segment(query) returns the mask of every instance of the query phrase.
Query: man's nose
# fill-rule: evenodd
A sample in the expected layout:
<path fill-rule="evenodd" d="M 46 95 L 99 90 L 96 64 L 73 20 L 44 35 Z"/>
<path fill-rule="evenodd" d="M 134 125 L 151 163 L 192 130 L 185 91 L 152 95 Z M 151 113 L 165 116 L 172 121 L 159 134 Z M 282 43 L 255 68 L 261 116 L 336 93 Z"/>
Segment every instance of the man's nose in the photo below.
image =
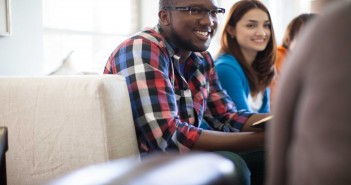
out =
<path fill-rule="evenodd" d="M 216 24 L 217 24 L 217 20 L 214 20 L 216 19 L 212 17 L 208 11 L 200 20 L 200 23 L 203 25 L 212 26 Z"/>

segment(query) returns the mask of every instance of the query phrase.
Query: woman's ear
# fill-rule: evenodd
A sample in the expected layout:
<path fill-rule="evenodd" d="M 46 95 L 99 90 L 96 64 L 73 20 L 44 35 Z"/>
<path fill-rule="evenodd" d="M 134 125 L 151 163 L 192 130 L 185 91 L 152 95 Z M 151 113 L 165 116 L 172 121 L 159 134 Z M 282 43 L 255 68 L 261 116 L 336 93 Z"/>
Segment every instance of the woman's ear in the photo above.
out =
<path fill-rule="evenodd" d="M 234 39 L 236 35 L 236 31 L 235 27 L 228 25 L 226 31 L 228 34 L 228 36 L 229 34 L 231 38 Z"/>
<path fill-rule="evenodd" d="M 161 12 L 160 10 L 158 14 L 159 18 L 159 23 L 165 26 L 168 26 L 170 23 L 170 16 L 169 11 L 163 10 L 161 10 Z"/>

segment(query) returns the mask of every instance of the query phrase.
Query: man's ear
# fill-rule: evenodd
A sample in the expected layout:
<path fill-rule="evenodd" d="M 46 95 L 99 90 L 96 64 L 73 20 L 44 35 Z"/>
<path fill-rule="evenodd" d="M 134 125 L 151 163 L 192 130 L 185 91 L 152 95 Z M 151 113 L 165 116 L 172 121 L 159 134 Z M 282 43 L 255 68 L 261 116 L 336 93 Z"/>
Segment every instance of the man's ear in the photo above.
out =
<path fill-rule="evenodd" d="M 160 24 L 165 25 L 163 26 L 168 26 L 170 23 L 170 16 L 169 11 L 164 10 L 160 10 L 162 11 L 159 11 L 158 16 L 159 16 L 159 20 Z"/>

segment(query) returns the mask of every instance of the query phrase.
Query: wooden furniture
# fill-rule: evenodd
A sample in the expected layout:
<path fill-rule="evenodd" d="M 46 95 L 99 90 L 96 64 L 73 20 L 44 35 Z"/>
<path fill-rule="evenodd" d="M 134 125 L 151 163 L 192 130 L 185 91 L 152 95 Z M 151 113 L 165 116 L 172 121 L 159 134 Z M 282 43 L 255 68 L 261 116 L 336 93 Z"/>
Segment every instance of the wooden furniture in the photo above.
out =
<path fill-rule="evenodd" d="M 0 127 L 0 184 L 3 185 L 7 185 L 6 170 L 6 155 L 5 155 L 8 149 L 7 131 L 7 128 L 5 127 Z"/>

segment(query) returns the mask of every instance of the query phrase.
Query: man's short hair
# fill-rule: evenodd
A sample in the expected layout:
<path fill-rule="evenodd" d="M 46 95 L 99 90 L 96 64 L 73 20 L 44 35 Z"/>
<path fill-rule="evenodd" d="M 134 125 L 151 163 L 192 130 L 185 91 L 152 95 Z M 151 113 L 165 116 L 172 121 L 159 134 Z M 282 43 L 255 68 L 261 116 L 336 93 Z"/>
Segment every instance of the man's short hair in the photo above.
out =
<path fill-rule="evenodd" d="M 176 0 L 159 0 L 159 10 L 161 10 L 165 7 L 172 6 Z"/>

